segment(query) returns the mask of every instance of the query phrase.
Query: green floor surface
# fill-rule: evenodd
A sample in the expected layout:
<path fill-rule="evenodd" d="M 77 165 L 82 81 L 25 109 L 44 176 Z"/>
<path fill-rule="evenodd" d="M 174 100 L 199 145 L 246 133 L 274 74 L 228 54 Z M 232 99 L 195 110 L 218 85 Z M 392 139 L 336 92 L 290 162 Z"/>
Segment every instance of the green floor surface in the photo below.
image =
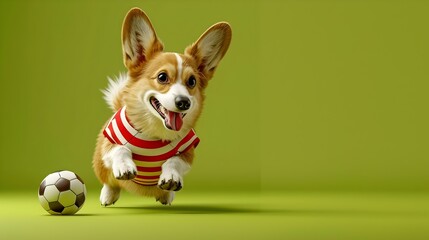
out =
<path fill-rule="evenodd" d="M 97 191 L 89 191 L 88 198 L 80 212 L 73 216 L 49 216 L 39 205 L 36 192 L 0 193 L 0 239 L 52 239 L 57 240 L 74 239 L 241 239 L 359 239 L 429 239 L 429 194 L 423 193 L 361 193 L 329 192 L 249 193 L 189 192 L 183 191 L 178 194 L 172 206 L 163 206 L 153 200 L 123 193 L 120 200 L 112 207 L 100 207 Z"/>

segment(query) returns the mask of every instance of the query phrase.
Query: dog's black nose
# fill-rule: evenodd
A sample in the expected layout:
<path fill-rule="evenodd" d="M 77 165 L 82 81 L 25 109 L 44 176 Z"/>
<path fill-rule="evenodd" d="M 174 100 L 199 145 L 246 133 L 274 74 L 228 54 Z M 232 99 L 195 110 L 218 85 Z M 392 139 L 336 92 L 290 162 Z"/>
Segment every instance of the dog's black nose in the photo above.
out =
<path fill-rule="evenodd" d="M 180 110 L 188 110 L 190 107 L 191 106 L 191 102 L 189 98 L 184 96 L 177 96 L 175 99 L 175 103 L 177 108 Z"/>

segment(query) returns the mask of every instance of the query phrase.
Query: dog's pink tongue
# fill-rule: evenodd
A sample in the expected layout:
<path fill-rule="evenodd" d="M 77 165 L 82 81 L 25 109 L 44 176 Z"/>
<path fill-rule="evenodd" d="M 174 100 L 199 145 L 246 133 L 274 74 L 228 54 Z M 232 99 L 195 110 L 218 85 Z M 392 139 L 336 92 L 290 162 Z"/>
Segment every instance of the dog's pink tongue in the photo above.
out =
<path fill-rule="evenodd" d="M 182 113 L 172 112 L 174 111 L 168 111 L 168 113 L 165 119 L 165 122 L 166 126 L 172 130 L 179 131 L 181 128 L 183 124 Z"/>

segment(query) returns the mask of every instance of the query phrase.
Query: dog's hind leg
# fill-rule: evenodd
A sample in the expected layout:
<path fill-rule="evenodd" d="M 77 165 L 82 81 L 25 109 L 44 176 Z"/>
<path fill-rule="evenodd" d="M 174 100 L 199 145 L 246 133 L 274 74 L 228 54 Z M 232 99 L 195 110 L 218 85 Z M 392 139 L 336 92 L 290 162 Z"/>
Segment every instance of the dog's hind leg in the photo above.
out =
<path fill-rule="evenodd" d="M 116 162 L 115 164 L 120 166 L 122 162 L 126 162 L 127 158 L 129 154 L 127 150 L 120 148 L 114 147 L 100 134 L 96 150 L 93 161 L 93 167 L 97 177 L 103 183 L 103 187 L 100 194 L 100 199 L 101 205 L 106 206 L 114 204 L 119 198 L 120 194 L 120 187 L 116 178 L 112 172 L 113 170 L 114 161 L 117 159 L 118 165 Z M 117 172 L 128 178 L 133 174 L 127 174 L 126 175 L 127 171 Z M 133 172 L 132 167 L 136 167 L 130 164 L 132 169 L 127 172 Z"/>
<path fill-rule="evenodd" d="M 175 192 L 173 191 L 163 191 L 161 194 L 155 197 L 157 201 L 164 205 L 171 205 L 171 204 L 173 201 L 175 196 Z"/>
<path fill-rule="evenodd" d="M 120 188 L 118 187 L 114 187 L 107 185 L 109 184 L 104 184 L 104 185 L 101 191 L 100 197 L 100 201 L 102 206 L 108 206 L 113 204 L 119 199 L 120 195 Z"/>

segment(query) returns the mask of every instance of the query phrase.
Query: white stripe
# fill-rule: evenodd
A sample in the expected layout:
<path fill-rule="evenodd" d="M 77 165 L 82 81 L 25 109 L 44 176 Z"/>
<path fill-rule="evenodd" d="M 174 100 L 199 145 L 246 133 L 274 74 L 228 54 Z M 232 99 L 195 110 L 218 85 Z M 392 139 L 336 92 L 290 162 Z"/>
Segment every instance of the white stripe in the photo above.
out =
<path fill-rule="evenodd" d="M 111 133 L 109 128 L 106 128 L 105 130 L 108 135 L 109 135 L 110 139 L 112 139 L 114 142 L 114 140 Z M 110 124 L 110 123 L 109 122 L 109 124 Z"/>
<path fill-rule="evenodd" d="M 113 138 L 112 134 L 109 128 L 109 127 L 111 124 L 114 118 L 115 114 L 110 118 L 110 119 L 108 123 L 105 128 L 106 133 L 107 133 L 112 140 L 115 141 Z"/>
<path fill-rule="evenodd" d="M 161 175 L 161 171 L 155 172 L 147 172 L 137 171 L 137 175 L 144 176 L 159 176 Z"/>
<path fill-rule="evenodd" d="M 178 71 L 177 76 L 176 82 L 180 82 L 182 81 L 181 76 L 182 78 L 182 72 L 183 68 L 182 70 L 183 61 L 179 54 L 175 53 L 174 53 L 176 57 L 178 65 L 177 68 Z"/>
<path fill-rule="evenodd" d="M 146 179 L 137 178 L 133 179 L 134 181 L 147 182 L 158 182 L 158 180 L 156 179 Z"/>
<path fill-rule="evenodd" d="M 135 166 L 142 167 L 161 167 L 162 165 L 166 160 L 162 160 L 160 161 L 153 162 L 139 161 L 135 161 L 133 162 L 137 165 Z"/>
<path fill-rule="evenodd" d="M 112 122 L 112 127 L 117 138 L 119 139 L 120 143 L 121 144 L 123 145 L 127 143 L 127 141 L 123 136 L 119 129 L 115 118 Z"/>
<path fill-rule="evenodd" d="M 142 184 L 152 184 L 156 185 L 159 179 L 138 179 L 137 178 L 133 179 L 134 182 Z"/>
<path fill-rule="evenodd" d="M 161 155 L 170 151 L 173 149 L 174 149 L 175 145 L 171 143 L 166 145 L 166 146 L 160 148 L 150 149 L 138 147 L 129 143 L 125 144 L 132 152 L 139 155 L 148 156 L 156 156 Z"/>
<path fill-rule="evenodd" d="M 137 178 L 133 179 L 133 181 L 137 181 L 143 183 L 157 183 L 159 179 L 142 179 Z"/>
<path fill-rule="evenodd" d="M 178 151 L 181 152 L 182 152 L 192 144 L 197 137 L 195 134 L 192 138 L 181 146 Z"/>
<path fill-rule="evenodd" d="M 134 136 L 138 133 L 138 131 L 134 129 L 131 125 L 127 120 L 126 115 L 126 107 L 123 107 L 120 113 L 120 117 L 122 121 L 123 124 L 130 134 Z"/>

